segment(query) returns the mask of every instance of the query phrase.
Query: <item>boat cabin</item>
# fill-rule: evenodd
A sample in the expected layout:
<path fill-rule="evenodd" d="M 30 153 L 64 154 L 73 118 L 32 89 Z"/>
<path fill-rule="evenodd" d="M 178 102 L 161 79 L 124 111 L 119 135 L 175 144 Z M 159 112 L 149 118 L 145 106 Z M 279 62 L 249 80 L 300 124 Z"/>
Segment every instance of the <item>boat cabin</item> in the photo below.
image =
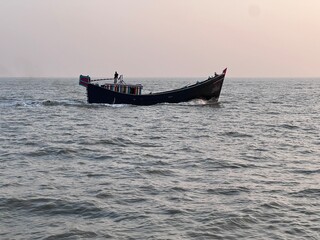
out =
<path fill-rule="evenodd" d="M 95 83 L 95 85 L 97 85 L 102 88 L 103 88 L 116 92 L 122 93 L 124 94 L 141 95 L 143 87 L 141 84 L 126 84 L 123 80 L 122 74 L 119 79 L 119 83 L 107 83 L 99 85 L 98 83 Z M 110 78 L 106 79 L 102 79 L 90 80 L 92 79 L 88 76 L 86 76 L 80 75 L 79 81 L 79 85 L 86 87 L 89 85 L 87 84 L 93 84 L 93 82 L 97 81 L 108 80 L 114 80 Z"/>

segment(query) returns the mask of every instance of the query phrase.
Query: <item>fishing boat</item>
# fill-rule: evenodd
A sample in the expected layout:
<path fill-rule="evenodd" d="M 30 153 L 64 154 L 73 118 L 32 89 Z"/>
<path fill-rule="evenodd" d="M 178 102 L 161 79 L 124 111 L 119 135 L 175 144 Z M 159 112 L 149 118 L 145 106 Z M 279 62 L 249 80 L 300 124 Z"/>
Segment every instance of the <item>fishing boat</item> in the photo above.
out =
<path fill-rule="evenodd" d="M 146 94 L 142 92 L 143 86 L 140 84 L 126 84 L 123 79 L 123 76 L 113 78 L 99 79 L 92 79 L 88 76 L 80 75 L 79 81 L 79 85 L 86 87 L 87 91 L 87 99 L 88 103 L 122 104 L 143 105 L 152 105 L 162 103 L 176 103 L 185 102 L 196 99 L 210 100 L 215 102 L 218 101 L 227 69 L 226 69 L 220 74 L 215 74 L 215 76 L 209 76 L 206 80 L 182 87 L 178 89 L 168 91 L 151 93 Z M 108 80 L 113 80 L 113 83 L 105 83 L 99 84 L 98 81 L 105 81 Z"/>

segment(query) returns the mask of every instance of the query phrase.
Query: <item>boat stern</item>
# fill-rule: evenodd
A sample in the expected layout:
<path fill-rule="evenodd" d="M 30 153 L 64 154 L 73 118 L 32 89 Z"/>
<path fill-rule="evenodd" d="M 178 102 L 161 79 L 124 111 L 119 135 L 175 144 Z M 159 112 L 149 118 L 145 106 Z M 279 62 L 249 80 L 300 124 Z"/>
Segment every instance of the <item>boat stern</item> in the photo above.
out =
<path fill-rule="evenodd" d="M 79 80 L 79 85 L 86 87 L 87 87 L 91 80 L 89 76 L 80 75 Z"/>

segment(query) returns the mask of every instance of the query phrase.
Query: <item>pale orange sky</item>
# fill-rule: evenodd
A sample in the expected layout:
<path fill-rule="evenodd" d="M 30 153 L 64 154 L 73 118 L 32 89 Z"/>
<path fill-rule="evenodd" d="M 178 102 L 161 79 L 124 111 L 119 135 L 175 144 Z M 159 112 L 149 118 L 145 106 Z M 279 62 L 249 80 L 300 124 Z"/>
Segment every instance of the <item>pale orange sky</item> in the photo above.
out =
<path fill-rule="evenodd" d="M 225 67 L 229 67 L 228 76 L 233 77 L 320 77 L 320 0 L 157 0 L 0 0 L 0 77 L 77 77 L 80 73 L 98 76 L 111 76 L 115 70 L 128 77 L 196 77 L 212 75 L 215 71 L 220 72 Z"/>

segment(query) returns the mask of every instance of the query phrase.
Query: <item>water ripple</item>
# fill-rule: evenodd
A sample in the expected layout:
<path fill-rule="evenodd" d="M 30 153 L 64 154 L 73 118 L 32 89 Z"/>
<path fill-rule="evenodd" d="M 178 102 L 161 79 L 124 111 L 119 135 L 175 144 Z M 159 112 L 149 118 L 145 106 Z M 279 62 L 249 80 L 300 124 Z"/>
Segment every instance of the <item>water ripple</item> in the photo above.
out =
<path fill-rule="evenodd" d="M 0 191 L 1 239 L 229 239 L 320 239 L 319 203 L 320 197 L 319 161 L 320 81 L 304 79 L 227 79 L 218 104 L 197 100 L 186 103 L 146 106 L 87 104 L 85 89 L 78 86 L 78 79 L 12 79 L 4 83 L 0 91 L 0 145 Z M 185 79 L 141 79 L 144 86 L 152 91 L 184 85 Z"/>
<path fill-rule="evenodd" d="M 4 199 L 0 199 L 1 206 L 5 206 L 6 211 L 11 211 L 12 208 L 16 211 L 25 211 L 36 214 L 41 215 L 45 214 L 46 215 L 77 215 L 92 218 L 101 217 L 104 215 L 102 210 L 96 207 L 93 203 L 87 202 L 72 202 L 60 199 L 37 198 L 29 199 L 20 199 L 14 198 Z"/>

